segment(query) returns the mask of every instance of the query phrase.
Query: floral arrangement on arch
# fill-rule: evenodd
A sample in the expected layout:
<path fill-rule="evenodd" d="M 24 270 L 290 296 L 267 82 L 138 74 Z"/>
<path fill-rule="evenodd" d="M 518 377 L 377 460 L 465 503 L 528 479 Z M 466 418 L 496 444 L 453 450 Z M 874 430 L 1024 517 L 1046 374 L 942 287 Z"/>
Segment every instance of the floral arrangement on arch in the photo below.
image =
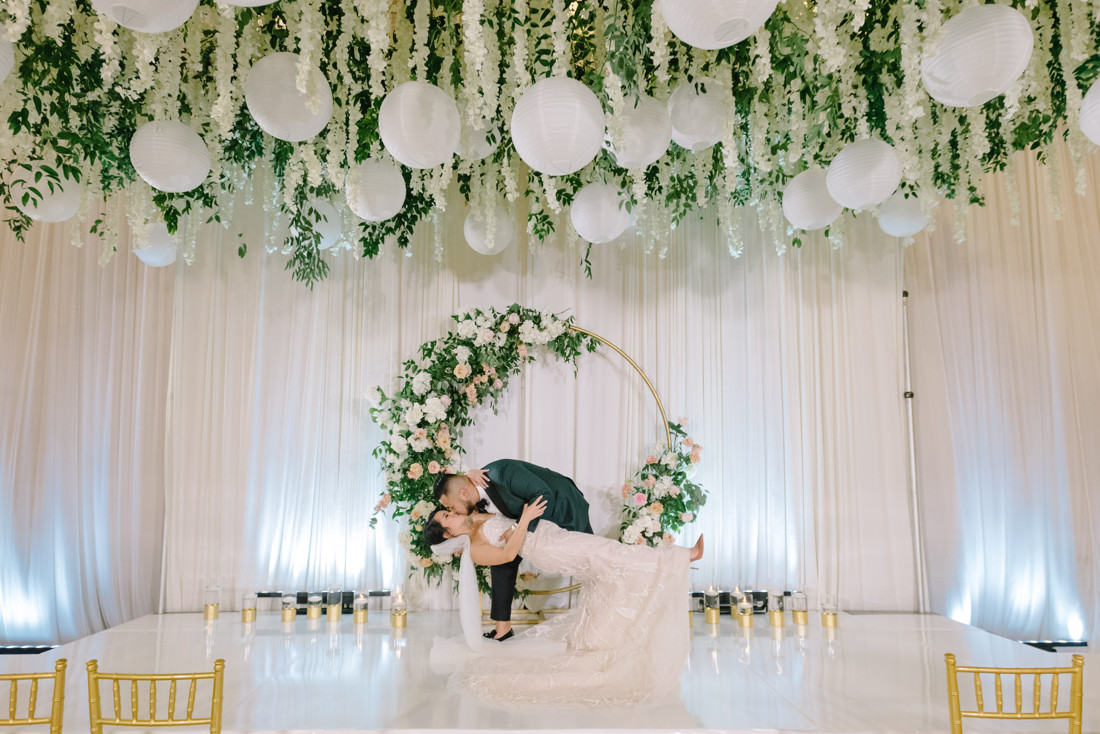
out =
<path fill-rule="evenodd" d="M 660 441 L 631 481 L 624 483 L 621 489 L 623 500 L 620 529 L 622 542 L 627 544 L 670 545 L 674 542 L 673 533 L 694 520 L 699 510 L 706 503 L 706 493 L 700 485 L 691 481 L 702 458 L 702 448 L 685 431 L 686 419 L 682 418 L 677 423 L 668 423 L 672 441 L 671 447 Z"/>

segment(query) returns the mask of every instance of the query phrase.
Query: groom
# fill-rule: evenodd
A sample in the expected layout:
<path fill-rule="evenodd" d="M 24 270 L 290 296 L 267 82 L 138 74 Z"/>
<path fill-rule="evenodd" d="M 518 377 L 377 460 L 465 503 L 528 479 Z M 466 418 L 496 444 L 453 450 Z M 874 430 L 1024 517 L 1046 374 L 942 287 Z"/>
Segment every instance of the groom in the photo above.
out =
<path fill-rule="evenodd" d="M 488 463 L 483 470 L 472 470 L 465 475 L 441 474 L 434 484 L 434 498 L 447 509 L 460 514 L 478 511 L 500 514 L 514 520 L 519 518 L 525 504 L 532 503 L 540 496 L 548 503 L 543 518 L 567 530 L 593 533 L 588 516 L 589 504 L 571 479 L 549 469 L 522 461 L 505 459 Z M 517 557 L 513 562 L 491 567 L 491 617 L 496 623 L 495 631 L 486 633 L 485 637 L 502 641 L 511 637 L 511 607 L 521 558 Z M 536 518 L 528 527 L 533 531 L 540 519 Z"/>

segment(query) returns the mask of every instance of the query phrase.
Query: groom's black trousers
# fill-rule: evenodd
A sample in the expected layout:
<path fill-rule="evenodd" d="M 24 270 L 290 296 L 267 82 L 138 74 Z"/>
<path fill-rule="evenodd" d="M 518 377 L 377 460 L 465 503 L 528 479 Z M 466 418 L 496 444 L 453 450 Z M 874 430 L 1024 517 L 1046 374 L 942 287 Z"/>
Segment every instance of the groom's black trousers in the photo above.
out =
<path fill-rule="evenodd" d="M 521 558 L 517 556 L 512 562 L 491 567 L 490 571 L 491 579 L 491 607 L 490 618 L 494 621 L 511 621 L 512 604 Z M 590 534 L 593 532 L 589 522 L 582 531 Z"/>

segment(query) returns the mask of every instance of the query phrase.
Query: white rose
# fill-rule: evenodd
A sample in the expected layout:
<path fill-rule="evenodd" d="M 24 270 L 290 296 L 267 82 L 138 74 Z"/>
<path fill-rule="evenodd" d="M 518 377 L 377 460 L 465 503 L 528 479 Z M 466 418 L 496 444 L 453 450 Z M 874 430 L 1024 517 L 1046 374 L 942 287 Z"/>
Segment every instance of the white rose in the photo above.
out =
<path fill-rule="evenodd" d="M 433 502 L 426 500 L 421 500 L 414 505 L 412 512 L 420 518 L 426 519 L 428 515 L 436 509 L 435 505 Z"/>
<path fill-rule="evenodd" d="M 435 423 L 446 419 L 446 409 L 443 404 L 441 399 L 437 397 L 431 397 L 425 402 L 424 409 L 425 417 L 428 423 Z"/>
<path fill-rule="evenodd" d="M 624 530 L 621 541 L 625 544 L 632 545 L 636 543 L 639 537 L 639 531 L 633 524 Z"/>
<path fill-rule="evenodd" d="M 493 342 L 495 336 L 492 330 L 486 328 L 479 331 L 475 340 L 475 346 L 484 346 Z"/>
<path fill-rule="evenodd" d="M 405 454 L 408 448 L 408 443 L 406 439 L 400 435 L 394 434 L 391 438 L 390 446 L 393 451 L 400 456 L 401 455 Z"/>
<path fill-rule="evenodd" d="M 366 391 L 366 398 L 374 407 L 378 407 L 381 404 L 383 397 L 381 390 L 378 386 L 373 386 Z"/>
<path fill-rule="evenodd" d="M 452 556 L 448 555 L 432 554 L 431 559 L 435 564 L 440 565 L 445 565 L 451 562 Z"/>
<path fill-rule="evenodd" d="M 503 347 L 506 342 L 506 335 L 503 333 L 498 333 L 495 338 L 495 344 L 499 347 Z"/>
<path fill-rule="evenodd" d="M 425 438 L 414 438 L 409 441 L 410 447 L 417 453 L 423 452 L 429 449 L 432 445 L 432 440 Z"/>
<path fill-rule="evenodd" d="M 455 351 L 455 356 L 458 363 L 464 363 L 468 362 L 472 355 L 471 350 L 465 346 L 458 346 Z"/>
<path fill-rule="evenodd" d="M 476 325 L 480 328 L 487 326 L 489 322 L 489 317 L 481 313 L 476 320 Z"/>
<path fill-rule="evenodd" d="M 412 387 L 414 394 L 421 396 L 427 393 L 431 387 L 431 375 L 427 372 L 421 371 L 412 379 Z"/>
<path fill-rule="evenodd" d="M 678 455 L 673 452 L 669 452 L 662 458 L 661 463 L 668 467 L 669 469 L 674 470 L 677 468 L 679 461 Z"/>
<path fill-rule="evenodd" d="M 459 336 L 464 339 L 473 339 L 477 332 L 477 326 L 473 320 L 467 319 L 460 322 L 459 323 L 457 331 Z"/>
<path fill-rule="evenodd" d="M 402 531 L 398 536 L 398 540 L 400 545 L 406 550 L 411 550 L 411 533 L 408 531 Z"/>
<path fill-rule="evenodd" d="M 405 422 L 412 428 L 417 427 L 424 417 L 422 405 L 416 404 L 410 407 L 406 412 L 404 416 Z"/>

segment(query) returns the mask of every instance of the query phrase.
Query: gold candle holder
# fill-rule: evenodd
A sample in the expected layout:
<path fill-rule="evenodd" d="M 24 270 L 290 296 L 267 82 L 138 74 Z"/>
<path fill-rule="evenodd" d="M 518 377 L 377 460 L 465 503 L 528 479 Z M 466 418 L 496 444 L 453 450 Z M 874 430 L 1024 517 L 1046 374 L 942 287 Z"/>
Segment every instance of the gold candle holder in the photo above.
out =
<path fill-rule="evenodd" d="M 821 619 L 823 628 L 834 628 L 838 627 L 838 616 L 836 612 L 822 612 Z"/>
<path fill-rule="evenodd" d="M 207 603 L 209 604 L 204 604 L 203 615 L 204 620 L 209 621 L 218 619 L 220 612 L 220 603 Z"/>
<path fill-rule="evenodd" d="M 368 610 L 364 608 L 365 609 L 357 609 L 353 611 L 353 623 L 357 625 L 365 625 L 368 621 Z"/>
<path fill-rule="evenodd" d="M 754 625 L 754 616 L 752 612 L 738 615 L 738 625 L 742 628 L 752 628 Z"/>
<path fill-rule="evenodd" d="M 327 606 L 326 615 L 330 622 L 341 620 L 342 611 L 342 607 L 339 605 L 332 604 Z"/>
<path fill-rule="evenodd" d="M 257 616 L 257 598 L 256 594 L 249 592 L 242 595 L 241 614 L 241 621 L 246 624 L 254 622 Z"/>
<path fill-rule="evenodd" d="M 785 612 L 781 610 L 768 610 L 769 626 L 779 628 L 785 627 Z"/>
<path fill-rule="evenodd" d="M 293 623 L 296 619 L 297 610 L 295 608 L 291 608 L 287 609 L 285 608 L 281 610 L 281 621 L 285 623 L 288 622 Z"/>
<path fill-rule="evenodd" d="M 316 620 L 320 618 L 322 613 L 321 597 L 318 593 L 313 595 L 309 595 L 307 599 L 307 619 L 312 620 Z"/>
<path fill-rule="evenodd" d="M 339 621 L 342 613 L 343 595 L 341 588 L 337 585 L 330 585 L 326 593 L 326 613 L 327 617 L 330 622 Z"/>
<path fill-rule="evenodd" d="M 792 611 L 792 620 L 795 625 L 804 626 L 808 624 L 808 610 L 796 610 L 798 609 Z"/>
<path fill-rule="evenodd" d="M 257 608 L 253 608 L 249 609 L 241 609 L 241 621 L 246 624 L 250 623 L 255 622 L 257 615 Z"/>
<path fill-rule="evenodd" d="M 281 599 L 281 621 L 284 623 L 292 623 L 295 621 L 297 612 L 296 605 L 296 597 L 293 595 L 284 595 Z"/>
<path fill-rule="evenodd" d="M 391 627 L 400 629 L 407 627 L 407 612 L 403 611 L 391 611 L 390 616 L 390 621 Z"/>
<path fill-rule="evenodd" d="M 720 624 L 720 609 L 718 608 L 709 607 L 705 609 L 705 622 L 709 625 L 716 625 Z"/>

